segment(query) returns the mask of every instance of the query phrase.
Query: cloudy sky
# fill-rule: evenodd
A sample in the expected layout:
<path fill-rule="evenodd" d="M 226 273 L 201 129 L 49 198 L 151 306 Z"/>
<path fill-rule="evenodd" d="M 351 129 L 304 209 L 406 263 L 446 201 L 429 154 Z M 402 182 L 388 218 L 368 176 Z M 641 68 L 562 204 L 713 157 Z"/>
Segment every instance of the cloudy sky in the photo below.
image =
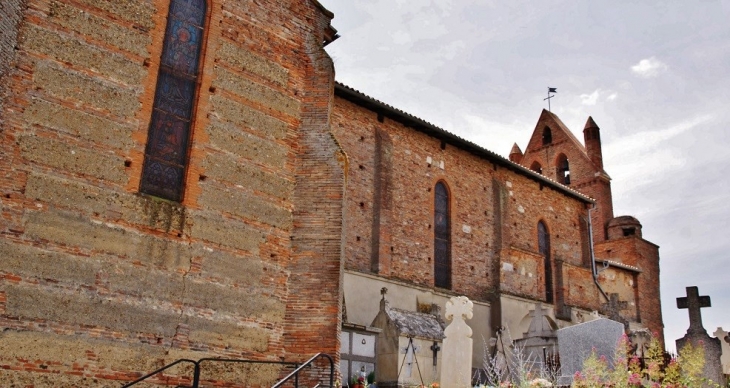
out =
<path fill-rule="evenodd" d="M 327 47 L 335 63 L 338 80 L 367 94 L 424 119 L 506 157 L 514 141 L 524 149 L 543 107 L 548 86 L 558 88 L 551 108 L 581 140 L 586 117 L 592 116 L 602 130 L 604 165 L 612 179 L 615 215 L 633 214 L 642 222 L 644 238 L 661 246 L 661 291 L 668 347 L 688 329 L 688 311 L 676 309 L 675 297 L 684 296 L 686 286 L 698 285 L 701 295 L 711 295 L 713 307 L 702 309 L 704 325 L 711 334 L 720 326 L 730 331 L 730 267 L 730 229 L 730 23 L 730 1 L 578 1 L 356 0 L 319 0 L 336 15 L 333 24 L 342 37 Z"/>

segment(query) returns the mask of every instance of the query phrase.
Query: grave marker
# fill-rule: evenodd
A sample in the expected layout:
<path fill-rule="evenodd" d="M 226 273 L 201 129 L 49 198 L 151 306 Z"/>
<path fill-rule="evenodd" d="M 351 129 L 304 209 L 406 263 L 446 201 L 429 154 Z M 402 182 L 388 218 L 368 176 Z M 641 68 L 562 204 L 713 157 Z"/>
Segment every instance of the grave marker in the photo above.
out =
<path fill-rule="evenodd" d="M 465 296 L 458 297 L 452 297 L 446 304 L 445 315 L 447 320 L 452 321 L 444 330 L 445 338 L 443 341 L 441 374 L 441 387 L 446 388 L 461 388 L 470 386 L 471 380 L 472 349 L 472 329 L 466 324 L 465 320 L 473 318 L 473 303 Z"/>
<path fill-rule="evenodd" d="M 688 309 L 690 324 L 685 336 L 675 341 L 677 350 L 680 351 L 688 342 L 695 346 L 703 346 L 705 353 L 705 362 L 703 376 L 713 382 L 724 386 L 725 381 L 722 373 L 721 354 L 721 344 L 719 339 L 710 337 L 703 326 L 700 309 L 707 307 L 711 307 L 711 301 L 709 296 L 699 296 L 698 287 L 693 286 L 691 287 L 686 287 L 686 297 L 681 297 L 677 298 L 677 307 L 680 309 Z M 703 385 L 709 387 L 713 385 L 707 384 Z"/>
<path fill-rule="evenodd" d="M 557 330 L 558 345 L 561 365 L 561 375 L 558 380 L 559 386 L 572 384 L 574 374 L 583 369 L 583 363 L 591 354 L 594 349 L 597 356 L 605 356 L 612 368 L 613 358 L 617 347 L 624 332 L 624 325 L 618 322 L 603 318 Z"/>

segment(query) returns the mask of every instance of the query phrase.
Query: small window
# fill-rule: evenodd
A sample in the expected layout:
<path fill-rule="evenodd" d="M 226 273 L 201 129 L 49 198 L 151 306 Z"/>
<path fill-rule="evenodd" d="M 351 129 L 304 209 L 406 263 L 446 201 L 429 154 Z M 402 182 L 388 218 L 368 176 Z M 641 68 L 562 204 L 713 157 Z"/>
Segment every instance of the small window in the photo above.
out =
<path fill-rule="evenodd" d="M 571 184 L 570 175 L 570 171 L 569 160 L 564 154 L 560 154 L 556 160 L 556 177 L 558 182 L 567 185 Z"/>
<path fill-rule="evenodd" d="M 542 144 L 544 145 L 548 145 L 552 143 L 552 135 L 551 130 L 550 128 L 546 126 L 543 130 L 542 137 Z"/>
<path fill-rule="evenodd" d="M 634 228 L 624 228 L 622 230 L 623 232 L 623 236 L 631 236 L 636 235 L 636 229 Z"/>
<path fill-rule="evenodd" d="M 540 174 L 542 174 L 542 167 L 540 163 L 536 161 L 532 163 L 532 164 L 530 167 L 531 170 Z"/>

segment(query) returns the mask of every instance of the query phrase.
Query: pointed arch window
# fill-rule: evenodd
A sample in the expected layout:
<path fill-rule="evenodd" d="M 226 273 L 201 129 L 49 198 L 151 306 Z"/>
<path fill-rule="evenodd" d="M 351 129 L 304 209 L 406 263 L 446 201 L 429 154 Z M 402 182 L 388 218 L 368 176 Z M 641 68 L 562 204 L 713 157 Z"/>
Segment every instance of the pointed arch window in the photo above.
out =
<path fill-rule="evenodd" d="M 569 161 L 565 154 L 560 153 L 556 160 L 556 173 L 557 181 L 568 186 L 571 182 L 570 177 L 570 170 Z"/>
<path fill-rule="evenodd" d="M 540 174 L 542 174 L 542 168 L 541 164 L 537 161 L 536 161 L 532 163 L 530 167 L 531 170 Z"/>
<path fill-rule="evenodd" d="M 539 221 L 537 229 L 538 233 L 538 253 L 544 257 L 545 288 L 545 297 L 547 303 L 552 303 L 554 299 L 553 294 L 552 266 L 550 248 L 550 238 L 547 227 L 543 221 Z"/>
<path fill-rule="evenodd" d="M 434 213 L 435 223 L 434 234 L 434 271 L 435 277 L 434 282 L 436 287 L 451 289 L 451 283 L 450 219 L 449 210 L 449 194 L 446 185 L 442 182 L 438 182 L 435 187 L 435 200 Z"/>
<path fill-rule="evenodd" d="M 168 16 L 153 106 L 152 118 L 149 127 L 140 187 L 141 192 L 175 201 L 182 201 L 184 179 L 188 160 L 188 152 L 197 88 L 200 77 L 200 57 L 205 25 L 206 0 L 171 0 Z"/>
<path fill-rule="evenodd" d="M 545 126 L 542 133 L 542 144 L 544 145 L 548 145 L 552 143 L 552 135 L 551 130 L 549 127 Z"/>

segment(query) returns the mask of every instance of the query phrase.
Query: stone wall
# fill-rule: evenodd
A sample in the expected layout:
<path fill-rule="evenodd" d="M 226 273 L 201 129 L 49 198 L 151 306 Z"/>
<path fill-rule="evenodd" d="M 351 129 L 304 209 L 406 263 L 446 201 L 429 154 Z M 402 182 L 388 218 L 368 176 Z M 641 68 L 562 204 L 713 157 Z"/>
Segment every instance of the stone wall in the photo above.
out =
<path fill-rule="evenodd" d="M 22 19 L 22 13 L 25 7 L 25 0 L 9 0 L 4 2 L 0 6 L 0 79 L 1 81 L 10 69 L 14 58 L 15 48 L 17 43 L 18 33 L 18 26 Z"/>
<path fill-rule="evenodd" d="M 7 96 L 0 117 L 3 132 L 0 168 L 2 223 L 0 230 L 0 335 L 2 380 L 24 385 L 85 386 L 120 385 L 110 380 L 127 380 L 181 357 L 196 359 L 211 356 L 299 361 L 318 351 L 336 354 L 339 328 L 342 190 L 344 161 L 330 132 L 328 119 L 332 96 L 333 67 L 321 44 L 332 15 L 314 2 L 299 2 L 283 8 L 278 1 L 210 1 L 185 186 L 183 201 L 178 203 L 138 194 L 138 190 L 169 4 L 166 0 L 90 1 L 29 0 L 2 4 L 1 12 L 22 15 L 23 23 L 2 24 L 4 45 L 14 25 L 20 26 L 15 60 L 3 80 Z M 254 373 L 262 384 L 269 384 L 278 372 Z"/>

